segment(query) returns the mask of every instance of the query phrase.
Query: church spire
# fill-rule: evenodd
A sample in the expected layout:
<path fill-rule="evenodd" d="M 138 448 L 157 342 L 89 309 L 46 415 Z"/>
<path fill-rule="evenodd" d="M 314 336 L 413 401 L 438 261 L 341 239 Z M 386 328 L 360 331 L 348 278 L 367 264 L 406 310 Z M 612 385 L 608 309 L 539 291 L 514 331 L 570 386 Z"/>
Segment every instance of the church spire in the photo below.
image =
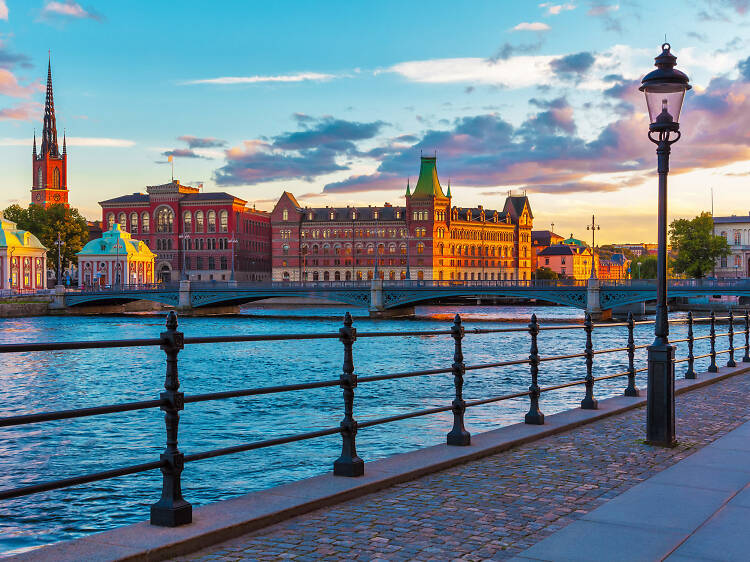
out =
<path fill-rule="evenodd" d="M 410 177 L 409 179 L 408 177 L 407 182 L 406 196 L 410 196 L 411 195 L 410 190 Z"/>
<path fill-rule="evenodd" d="M 63 149 L 63 154 L 66 154 L 66 133 L 64 128 L 64 132 Z"/>
<path fill-rule="evenodd" d="M 59 153 L 53 95 L 51 68 L 51 58 L 48 62 L 48 71 L 45 103 L 44 124 L 42 135 L 41 155 L 49 154 L 56 157 Z"/>
<path fill-rule="evenodd" d="M 37 150 L 36 139 L 35 130 L 34 128 L 33 147 L 33 155 L 35 159 L 37 155 Z"/>

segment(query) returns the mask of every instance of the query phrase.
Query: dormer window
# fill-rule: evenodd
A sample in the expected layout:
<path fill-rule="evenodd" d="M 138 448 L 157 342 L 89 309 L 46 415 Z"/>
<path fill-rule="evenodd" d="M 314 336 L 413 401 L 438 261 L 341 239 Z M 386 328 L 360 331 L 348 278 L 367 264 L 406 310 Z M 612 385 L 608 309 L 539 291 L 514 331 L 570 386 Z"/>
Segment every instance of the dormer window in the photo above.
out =
<path fill-rule="evenodd" d="M 335 217 L 335 213 L 332 209 L 329 214 L 330 220 L 334 220 Z"/>
<path fill-rule="evenodd" d="M 313 212 L 309 212 L 308 214 L 308 218 L 309 220 L 313 220 Z"/>
<path fill-rule="evenodd" d="M 376 209 L 373 213 L 373 217 L 376 221 L 377 220 L 379 216 L 379 213 Z"/>
<path fill-rule="evenodd" d="M 401 217 L 400 211 L 397 210 L 395 214 L 395 218 L 398 219 L 402 218 Z"/>

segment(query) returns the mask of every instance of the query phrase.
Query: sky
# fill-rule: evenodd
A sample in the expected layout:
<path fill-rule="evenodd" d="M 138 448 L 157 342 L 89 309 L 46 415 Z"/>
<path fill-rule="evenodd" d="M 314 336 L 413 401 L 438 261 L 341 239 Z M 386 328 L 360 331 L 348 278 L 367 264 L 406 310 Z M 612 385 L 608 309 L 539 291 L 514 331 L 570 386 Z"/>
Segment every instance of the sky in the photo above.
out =
<path fill-rule="evenodd" d="M 295 194 L 303 206 L 403 204 L 406 183 L 418 176 L 420 154 L 437 154 L 441 183 L 450 184 L 454 205 L 502 208 L 507 192 L 529 195 L 536 228 L 587 239 L 586 226 L 596 214 L 598 243 L 655 241 L 657 180 L 655 147 L 648 141 L 646 104 L 638 87 L 666 38 L 694 87 L 687 95 L 680 122 L 683 138 L 671 148 L 669 218 L 692 217 L 710 208 L 713 188 L 715 215 L 750 213 L 750 38 L 750 0 L 580 0 L 541 2 L 523 0 L 403 2 L 399 1 L 259 2 L 152 1 L 0 0 L 0 207 L 30 201 L 32 134 L 41 131 L 48 51 L 51 55 L 58 131 L 68 134 L 68 181 L 71 204 L 91 219 L 101 217 L 97 202 L 171 180 L 170 155 L 174 156 L 174 176 L 190 186 L 202 182 L 206 191 L 226 191 L 268 211 L 284 189 Z"/>

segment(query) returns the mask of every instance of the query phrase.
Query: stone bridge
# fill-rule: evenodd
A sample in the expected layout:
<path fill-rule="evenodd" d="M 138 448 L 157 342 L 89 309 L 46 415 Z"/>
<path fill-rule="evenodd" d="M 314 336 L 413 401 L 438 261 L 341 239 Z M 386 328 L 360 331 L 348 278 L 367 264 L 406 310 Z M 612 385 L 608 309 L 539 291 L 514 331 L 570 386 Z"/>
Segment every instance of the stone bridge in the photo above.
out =
<path fill-rule="evenodd" d="M 330 300 L 369 309 L 373 315 L 393 313 L 418 304 L 446 297 L 510 297 L 540 300 L 587 310 L 593 314 L 599 315 L 620 307 L 656 300 L 656 286 L 653 280 L 609 280 L 467 281 L 407 281 L 373 280 L 349 282 L 312 282 L 292 283 L 182 282 L 147 285 L 87 288 L 82 290 L 65 290 L 60 286 L 55 295 L 55 306 L 62 307 L 119 304 L 140 300 L 157 302 L 184 310 L 237 305 L 275 297 L 291 297 Z M 750 296 L 750 279 L 727 280 L 670 280 L 668 292 L 670 298 L 712 295 Z"/>

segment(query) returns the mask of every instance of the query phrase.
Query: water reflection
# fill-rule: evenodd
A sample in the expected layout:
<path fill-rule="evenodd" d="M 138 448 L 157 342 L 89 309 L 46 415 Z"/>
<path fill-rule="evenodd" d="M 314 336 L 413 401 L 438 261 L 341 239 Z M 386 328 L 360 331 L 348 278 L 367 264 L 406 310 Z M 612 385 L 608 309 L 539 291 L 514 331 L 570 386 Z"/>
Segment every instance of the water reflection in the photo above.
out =
<path fill-rule="evenodd" d="M 157 347 L 16 354 L 0 357 L 0 416 L 156 398 L 164 382 L 164 354 Z M 0 429 L 0 488 L 9 488 L 157 459 L 164 445 L 163 414 L 156 409 Z M 148 518 L 148 506 L 159 498 L 160 473 L 156 471 L 5 502 L 0 507 L 0 552 L 76 537 Z M 187 405 L 180 422 L 180 448 L 189 453 L 338 425 L 343 413 L 341 391 L 336 387 Z M 343 348 L 336 339 L 305 342 L 266 342 L 187 347 L 180 355 L 180 377 L 185 394 L 339 378 Z M 196 506 L 328 471 L 340 450 L 340 437 L 334 436 L 188 464 L 183 474 L 185 498 Z M 163 329 L 164 318 L 148 316 L 121 317 L 47 317 L 0 320 L 5 342 L 153 337 Z M 517 326 L 527 323 L 534 312 L 543 324 L 583 322 L 583 311 L 559 307 L 418 307 L 416 319 L 372 321 L 360 310 L 355 325 L 360 332 L 383 330 L 445 329 L 458 310 L 468 324 L 476 321 L 482 327 Z M 277 309 L 254 309 L 238 317 L 180 319 L 180 328 L 188 335 L 214 335 L 338 331 L 344 308 Z M 377 339 L 361 338 L 354 345 L 355 370 L 360 376 L 450 366 L 454 347 L 450 336 Z M 452 375 L 439 375 L 361 384 L 356 391 L 355 416 L 359 421 L 449 404 L 453 393 Z M 357 450 L 366 461 L 443 442 L 451 426 L 451 412 L 360 430 Z M 463 350 L 468 365 L 527 357 L 529 341 L 527 333 L 480 335 L 467 333 Z M 530 385 L 527 365 L 467 372 L 464 390 L 467 401 L 524 390 Z M 470 408 L 466 416 L 467 429 L 474 434 L 521 421 L 529 402 L 524 398 Z M 547 356 L 584 350 L 583 330 L 540 333 L 539 352 Z M 539 383 L 544 386 L 580 379 L 586 374 L 583 359 L 540 364 Z M 541 409 L 547 415 L 579 405 L 584 390 L 581 386 L 542 395 Z M 623 328 L 595 330 L 594 349 L 625 346 L 627 333 Z M 625 371 L 627 364 L 626 354 L 595 357 L 596 375 Z M 625 378 L 598 382 L 594 393 L 599 398 L 623 393 Z M 649 325 L 636 327 L 636 344 L 651 343 L 653 327 Z M 672 326 L 672 338 L 686 337 L 686 326 Z M 638 366 L 645 365 L 646 350 L 637 350 Z M 706 353 L 707 341 L 696 344 L 696 355 Z M 707 325 L 697 325 L 696 336 L 707 333 Z M 700 360 L 695 370 L 704 371 L 708 360 Z M 679 344 L 678 356 L 685 356 L 684 344 Z M 685 370 L 678 364 L 678 377 Z"/>

